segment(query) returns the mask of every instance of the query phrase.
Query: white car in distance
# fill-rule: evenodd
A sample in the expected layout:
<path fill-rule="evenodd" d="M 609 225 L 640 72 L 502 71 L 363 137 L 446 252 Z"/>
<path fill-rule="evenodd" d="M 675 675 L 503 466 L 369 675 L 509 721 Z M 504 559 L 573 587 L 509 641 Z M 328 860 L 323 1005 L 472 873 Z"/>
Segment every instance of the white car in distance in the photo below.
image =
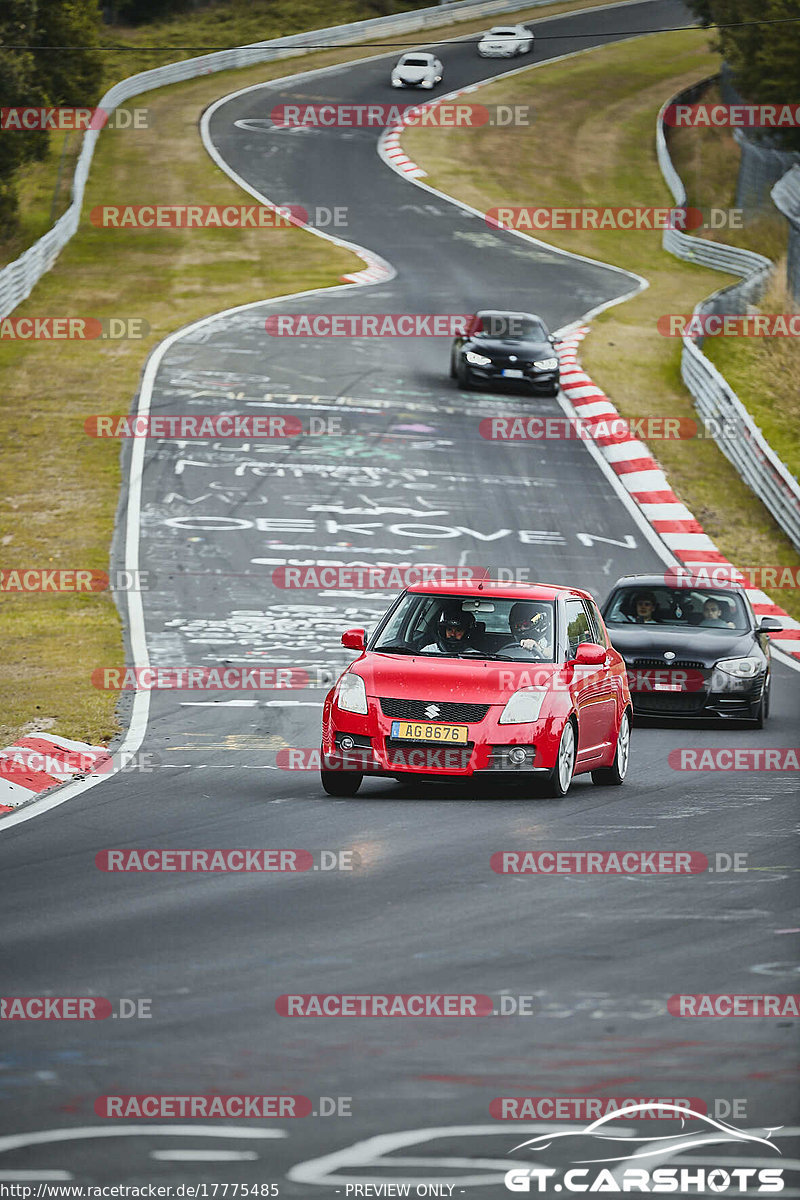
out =
<path fill-rule="evenodd" d="M 412 52 L 402 56 L 392 71 L 391 78 L 392 88 L 413 87 L 432 88 L 438 83 L 442 81 L 443 69 L 441 61 L 432 54 L 425 52 Z"/>
<path fill-rule="evenodd" d="M 485 33 L 478 44 L 478 54 L 483 57 L 511 57 L 529 52 L 533 49 L 534 39 L 533 33 L 523 25 L 514 26 L 495 26 Z"/>

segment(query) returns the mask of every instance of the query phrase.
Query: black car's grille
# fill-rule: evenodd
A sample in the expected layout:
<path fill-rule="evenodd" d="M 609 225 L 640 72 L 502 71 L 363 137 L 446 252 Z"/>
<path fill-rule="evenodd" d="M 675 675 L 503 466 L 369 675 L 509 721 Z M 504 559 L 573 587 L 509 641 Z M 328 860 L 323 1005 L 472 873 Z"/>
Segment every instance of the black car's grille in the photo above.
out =
<path fill-rule="evenodd" d="M 668 661 L 663 658 L 638 658 L 634 659 L 632 664 L 634 668 L 646 668 L 673 669 L 671 668 L 705 670 L 709 669 L 707 665 L 701 661 L 697 660 L 690 660 L 676 659 Z"/>
<path fill-rule="evenodd" d="M 477 723 L 483 720 L 489 710 L 489 705 L 396 698 L 380 698 L 381 709 L 384 715 L 395 719 L 422 720 L 430 720 L 441 722 Z M 432 706 L 438 708 L 438 714 L 430 716 L 424 711 Z"/>
<path fill-rule="evenodd" d="M 661 713 L 677 715 L 702 712 L 706 705 L 706 692 L 658 692 L 636 693 L 632 694 L 635 712 L 643 714 L 650 713 L 657 714 Z"/>

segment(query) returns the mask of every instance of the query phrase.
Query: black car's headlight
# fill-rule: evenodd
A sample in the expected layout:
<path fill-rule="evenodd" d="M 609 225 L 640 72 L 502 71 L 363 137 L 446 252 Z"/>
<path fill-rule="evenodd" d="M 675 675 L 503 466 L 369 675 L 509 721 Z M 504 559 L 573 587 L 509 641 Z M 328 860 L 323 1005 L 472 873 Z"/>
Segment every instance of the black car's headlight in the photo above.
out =
<path fill-rule="evenodd" d="M 558 358 L 554 357 L 535 361 L 532 364 L 534 368 L 545 371 L 553 370 L 558 367 Z"/>
<path fill-rule="evenodd" d="M 465 352 L 465 359 L 469 364 L 477 366 L 486 366 L 491 365 L 492 361 L 491 358 L 473 351 L 469 350 Z"/>
<path fill-rule="evenodd" d="M 765 660 L 758 656 L 748 656 L 719 660 L 715 665 L 715 669 L 735 678 L 753 678 L 762 672 L 766 665 Z"/>
<path fill-rule="evenodd" d="M 766 670 L 766 661 L 758 656 L 748 656 L 719 660 L 714 666 L 711 683 L 712 692 L 724 691 L 742 686 L 764 674 Z"/>

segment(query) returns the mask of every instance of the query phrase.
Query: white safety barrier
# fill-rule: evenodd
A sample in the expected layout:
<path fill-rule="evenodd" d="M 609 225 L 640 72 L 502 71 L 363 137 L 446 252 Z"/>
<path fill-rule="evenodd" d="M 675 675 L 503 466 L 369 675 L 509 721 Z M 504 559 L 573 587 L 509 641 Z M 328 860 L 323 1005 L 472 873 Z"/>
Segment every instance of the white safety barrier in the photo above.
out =
<path fill-rule="evenodd" d="M 683 335 L 681 374 L 701 417 L 711 423 L 710 429 L 722 431 L 715 439 L 720 449 L 733 464 L 743 479 L 769 510 L 796 548 L 800 550 L 800 488 L 797 480 L 773 451 L 741 401 L 722 375 L 702 352 L 702 340 Z M 747 305 L 760 298 L 773 267 L 771 260 L 754 252 L 689 235 L 677 229 L 666 229 L 662 240 L 663 248 L 680 259 L 743 277 L 741 282 L 719 290 L 695 307 L 695 314 L 747 312 Z M 672 162 L 665 137 L 664 114 L 669 105 L 692 102 L 707 80 L 669 99 L 659 112 L 657 123 L 657 153 L 661 172 L 679 208 L 687 205 L 687 197 L 683 183 Z M 729 430 L 736 430 L 737 436 L 724 436 Z"/>
<path fill-rule="evenodd" d="M 99 108 L 110 114 L 119 104 L 145 92 L 212 73 L 305 54 L 318 47 L 356 39 L 361 40 L 397 33 L 406 33 L 463 20 L 540 6 L 552 0 L 456 0 L 448 4 L 311 31 L 208 54 L 138 73 L 114 85 L 97 104 Z M 52 267 L 60 252 L 78 229 L 85 188 L 96 143 L 101 130 L 87 130 L 84 135 L 81 151 L 74 173 L 71 205 L 52 228 L 15 260 L 0 271 L 0 318 L 7 315 L 30 294 L 38 280 Z"/>

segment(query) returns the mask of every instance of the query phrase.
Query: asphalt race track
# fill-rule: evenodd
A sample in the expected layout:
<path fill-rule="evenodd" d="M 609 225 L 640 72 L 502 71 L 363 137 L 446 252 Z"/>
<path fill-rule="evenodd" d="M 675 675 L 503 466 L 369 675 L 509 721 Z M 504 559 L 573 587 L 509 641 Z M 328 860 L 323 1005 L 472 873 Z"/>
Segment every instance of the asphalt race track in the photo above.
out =
<path fill-rule="evenodd" d="M 786 1196 L 798 1195 L 787 1138 L 797 1124 L 797 1020 L 680 1018 L 665 1011 L 671 994 L 792 992 L 796 938 L 796 787 L 789 773 L 673 771 L 667 755 L 679 746 L 793 746 L 800 674 L 775 662 L 771 718 L 765 730 L 636 728 L 631 771 L 623 789 L 596 788 L 582 776 L 562 801 L 366 780 L 354 800 L 326 799 L 314 771 L 278 769 L 276 750 L 318 746 L 323 684 L 351 659 L 338 640 L 344 628 L 375 625 L 389 594 L 280 590 L 271 573 L 288 562 L 442 564 L 530 570 L 530 578 L 586 586 L 601 600 L 620 573 L 659 570 L 666 560 L 621 498 L 621 488 L 578 440 L 505 444 L 480 437 L 479 421 L 495 414 L 563 414 L 560 400 L 461 392 L 447 376 L 449 339 L 269 338 L 263 323 L 273 313 L 458 313 L 491 306 L 536 310 L 556 330 L 637 286 L 629 275 L 524 241 L 418 189 L 379 160 L 376 130 L 274 131 L 267 115 L 280 102 L 392 102 L 389 56 L 236 95 L 212 113 L 210 142 L 231 170 L 273 203 L 348 209 L 343 238 L 380 256 L 396 273 L 384 282 L 262 304 L 200 323 L 168 346 L 153 376 L 152 413 L 295 414 L 322 432 L 283 441 L 148 442 L 141 482 L 140 561 L 147 651 L 152 666 L 220 665 L 305 668 L 318 687 L 266 692 L 152 692 L 144 751 L 154 769 L 121 773 L 50 810 L 0 829 L 5 973 L 17 994 L 149 999 L 150 1020 L 17 1022 L 0 1072 L 0 1180 L 53 1179 L 85 1184 L 278 1183 L 282 1197 L 343 1194 L 346 1183 L 444 1182 L 475 1196 L 501 1195 L 512 1148 L 554 1124 L 493 1121 L 489 1103 L 498 1096 L 698 1098 L 742 1129 L 782 1127 Z M 95 867 L 95 854 L 109 848 L 268 847 L 355 851 L 355 869 L 282 874 L 109 874 Z M 678 850 L 746 856 L 746 870 L 677 877 L 497 876 L 488 861 L 497 849 Z M 533 1015 L 471 1018 L 289 1018 L 275 1011 L 282 993 L 420 993 L 532 996 Z M 327 1098 L 349 1097 L 350 1115 L 212 1122 L 103 1120 L 93 1109 L 98 1096 L 155 1094 L 306 1095 L 319 1115 Z M 536 61 L 583 47 L 690 20 L 675 0 L 655 0 L 542 21 Z M 472 38 L 442 51 L 447 92 L 523 64 L 478 59 Z M 776 1153 L 757 1143 L 687 1152 L 680 1163 L 776 1166 Z M 123 495 L 115 545 L 116 566 L 126 565 L 127 500 Z M 650 1137 L 661 1123 L 645 1120 L 630 1131 Z"/>

